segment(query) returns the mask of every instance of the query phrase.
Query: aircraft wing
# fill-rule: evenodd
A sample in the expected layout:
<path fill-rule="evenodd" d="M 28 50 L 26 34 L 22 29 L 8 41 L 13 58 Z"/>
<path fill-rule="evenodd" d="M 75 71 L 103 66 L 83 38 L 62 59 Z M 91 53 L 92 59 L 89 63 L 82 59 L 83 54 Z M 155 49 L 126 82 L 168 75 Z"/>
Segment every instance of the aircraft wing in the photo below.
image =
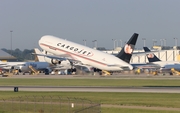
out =
<path fill-rule="evenodd" d="M 53 59 L 57 59 L 62 61 L 63 60 L 68 60 L 72 62 L 81 62 L 81 61 L 74 59 L 69 55 L 65 54 L 60 55 L 56 56 L 58 55 L 53 55 L 41 54 L 31 53 L 35 55 L 47 57 Z"/>
<path fill-rule="evenodd" d="M 2 63 L 1 62 L 0 67 L 7 67 L 12 66 L 14 65 L 10 65 L 7 63 Z"/>
<path fill-rule="evenodd" d="M 7 63 L 5 62 L 1 62 L 0 60 L 0 66 L 3 65 L 7 65 Z"/>
<path fill-rule="evenodd" d="M 151 51 L 147 52 L 133 52 L 133 55 L 145 55 L 150 53 L 154 53 L 159 52 L 161 51 Z"/>
<path fill-rule="evenodd" d="M 0 65 L 0 68 L 7 67 L 9 66 L 7 65 Z"/>
<path fill-rule="evenodd" d="M 0 64 L 0 66 L 3 66 L 8 64 Z"/>
<path fill-rule="evenodd" d="M 163 50 L 159 51 L 155 51 L 143 52 L 133 52 L 132 55 L 135 56 L 146 55 L 152 53 L 161 52 Z M 112 55 L 116 55 L 118 54 L 114 54 Z"/>
<path fill-rule="evenodd" d="M 40 56 L 42 56 L 54 59 L 63 60 L 67 60 L 67 58 L 58 56 L 52 55 L 41 54 L 37 54 L 33 53 L 32 54 Z"/>
<path fill-rule="evenodd" d="M 23 64 L 12 64 L 14 65 L 5 64 L 1 65 L 3 64 L 0 64 L 0 67 L 10 67 L 22 65 Z"/>

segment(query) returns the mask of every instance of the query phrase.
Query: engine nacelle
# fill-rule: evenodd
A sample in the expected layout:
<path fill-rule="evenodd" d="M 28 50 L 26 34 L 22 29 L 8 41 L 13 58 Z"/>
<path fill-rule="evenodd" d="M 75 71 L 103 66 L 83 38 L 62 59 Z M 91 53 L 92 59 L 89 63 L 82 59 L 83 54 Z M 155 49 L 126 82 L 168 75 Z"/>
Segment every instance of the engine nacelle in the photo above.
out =
<path fill-rule="evenodd" d="M 51 59 L 51 63 L 55 65 L 57 64 L 61 64 L 61 61 L 56 59 Z"/>
<path fill-rule="evenodd" d="M 61 60 L 53 59 L 45 57 L 45 61 L 54 65 L 61 64 Z"/>

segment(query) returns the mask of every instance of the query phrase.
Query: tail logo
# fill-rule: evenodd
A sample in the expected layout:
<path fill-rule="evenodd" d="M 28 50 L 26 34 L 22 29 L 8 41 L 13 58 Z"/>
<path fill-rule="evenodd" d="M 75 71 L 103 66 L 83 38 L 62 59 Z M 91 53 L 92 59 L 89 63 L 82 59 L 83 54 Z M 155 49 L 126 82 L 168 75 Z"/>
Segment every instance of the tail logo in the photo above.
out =
<path fill-rule="evenodd" d="M 128 54 L 132 54 L 133 50 L 131 46 L 132 45 L 126 44 L 124 48 L 125 53 Z"/>
<path fill-rule="evenodd" d="M 147 57 L 150 58 L 154 58 L 154 54 L 147 54 Z"/>

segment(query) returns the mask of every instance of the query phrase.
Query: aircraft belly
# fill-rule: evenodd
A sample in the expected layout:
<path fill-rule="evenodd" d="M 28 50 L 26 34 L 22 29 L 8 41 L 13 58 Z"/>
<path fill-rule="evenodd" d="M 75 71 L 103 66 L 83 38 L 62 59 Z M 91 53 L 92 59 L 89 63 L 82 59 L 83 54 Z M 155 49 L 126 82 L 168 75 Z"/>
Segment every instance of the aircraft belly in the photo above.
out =
<path fill-rule="evenodd" d="M 106 68 L 102 70 L 113 71 L 120 71 L 124 70 L 120 67 L 104 67 Z"/>
<path fill-rule="evenodd" d="M 107 65 L 95 64 L 97 65 L 93 66 L 94 67 L 102 70 L 113 71 L 121 71 L 123 69 L 121 67 L 115 66 L 111 67 Z"/>

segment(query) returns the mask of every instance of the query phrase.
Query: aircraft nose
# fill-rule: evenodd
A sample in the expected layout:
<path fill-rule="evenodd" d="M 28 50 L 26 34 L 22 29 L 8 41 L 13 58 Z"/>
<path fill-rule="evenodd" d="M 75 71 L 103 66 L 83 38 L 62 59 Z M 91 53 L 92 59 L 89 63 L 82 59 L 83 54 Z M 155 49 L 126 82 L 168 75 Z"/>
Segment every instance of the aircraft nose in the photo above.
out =
<path fill-rule="evenodd" d="M 45 43 L 48 37 L 49 36 L 42 36 L 39 40 L 38 44 L 39 44 L 40 47 L 42 47 L 42 44 Z"/>
<path fill-rule="evenodd" d="M 39 46 L 42 41 L 42 38 L 41 38 L 38 43 L 39 43 Z"/>

